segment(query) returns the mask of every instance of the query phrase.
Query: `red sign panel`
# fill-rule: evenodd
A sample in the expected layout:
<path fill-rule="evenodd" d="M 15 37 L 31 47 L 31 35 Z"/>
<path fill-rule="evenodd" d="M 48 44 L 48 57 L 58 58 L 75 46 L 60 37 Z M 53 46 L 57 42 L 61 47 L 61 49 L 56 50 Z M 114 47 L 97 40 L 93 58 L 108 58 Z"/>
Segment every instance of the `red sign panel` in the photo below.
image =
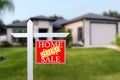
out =
<path fill-rule="evenodd" d="M 63 40 L 38 40 L 40 41 L 36 41 L 36 64 L 64 64 L 65 62 L 65 41 Z"/>

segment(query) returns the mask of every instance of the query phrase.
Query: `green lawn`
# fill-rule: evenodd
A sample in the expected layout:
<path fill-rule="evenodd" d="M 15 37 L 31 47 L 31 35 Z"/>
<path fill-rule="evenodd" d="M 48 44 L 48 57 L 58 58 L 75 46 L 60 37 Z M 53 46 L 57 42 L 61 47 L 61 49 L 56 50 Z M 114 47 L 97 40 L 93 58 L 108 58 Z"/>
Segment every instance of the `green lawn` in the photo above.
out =
<path fill-rule="evenodd" d="M 103 48 L 91 48 L 87 49 L 67 49 L 66 54 L 67 54 L 66 58 L 67 58 L 66 64 L 58 65 L 38 65 L 34 64 L 34 80 L 120 80 L 120 54 L 118 53 L 114 50 Z M 27 65 L 26 66 L 27 61 L 27 57 L 26 52 L 27 54 L 26 48 L 17 47 L 15 48 L 0 48 L 0 56 L 4 56 L 6 59 L 5 61 L 1 62 L 0 63 L 0 80 L 27 80 L 27 73 L 26 69 Z"/>

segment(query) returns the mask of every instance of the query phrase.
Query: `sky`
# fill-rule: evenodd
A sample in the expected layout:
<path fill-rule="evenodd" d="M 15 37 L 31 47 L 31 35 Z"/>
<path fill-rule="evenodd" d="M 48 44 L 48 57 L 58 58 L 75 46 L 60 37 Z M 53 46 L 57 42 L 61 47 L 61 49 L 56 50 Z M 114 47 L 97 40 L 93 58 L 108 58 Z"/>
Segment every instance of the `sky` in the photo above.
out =
<path fill-rule="evenodd" d="M 13 22 L 11 21 L 18 20 L 23 20 L 27 19 L 31 17 L 42 15 L 47 16 L 51 16 L 56 15 L 64 17 L 66 19 L 71 19 L 82 15 L 88 13 L 92 13 L 101 14 L 105 11 L 107 11 L 111 10 L 120 12 L 120 6 L 119 8 L 120 3 L 120 0 L 13 0 L 14 6 L 15 4 L 15 9 L 13 13 L 5 12 L 5 14 L 2 14 L 2 18 L 5 24 L 9 24 Z"/>

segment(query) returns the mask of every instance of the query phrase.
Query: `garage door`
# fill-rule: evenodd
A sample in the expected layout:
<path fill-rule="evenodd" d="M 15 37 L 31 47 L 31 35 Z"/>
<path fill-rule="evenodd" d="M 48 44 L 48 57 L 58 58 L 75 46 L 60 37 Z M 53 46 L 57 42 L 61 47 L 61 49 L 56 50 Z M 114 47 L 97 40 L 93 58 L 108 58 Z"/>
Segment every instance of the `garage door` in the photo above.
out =
<path fill-rule="evenodd" d="M 91 26 L 91 45 L 111 45 L 111 42 L 115 40 L 116 29 L 116 25 L 114 24 L 104 24 L 100 23 L 102 24 L 98 23 L 92 23 Z"/>

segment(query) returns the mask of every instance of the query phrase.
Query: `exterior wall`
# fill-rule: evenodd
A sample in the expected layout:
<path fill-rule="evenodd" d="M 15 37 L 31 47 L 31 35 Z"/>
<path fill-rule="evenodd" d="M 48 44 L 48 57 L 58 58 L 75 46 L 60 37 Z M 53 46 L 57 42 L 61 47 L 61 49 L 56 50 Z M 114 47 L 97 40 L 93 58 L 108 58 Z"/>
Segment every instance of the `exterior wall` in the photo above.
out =
<path fill-rule="evenodd" d="M 52 33 L 53 31 L 53 27 L 50 23 L 49 21 L 38 21 L 36 25 L 35 23 L 36 23 L 34 20 L 34 33 L 39 33 L 39 32 L 40 27 L 41 29 L 45 28 L 48 29 L 48 33 Z M 48 40 L 52 40 L 52 38 L 47 38 Z M 34 38 L 37 39 L 38 41 L 38 38 Z"/>
<path fill-rule="evenodd" d="M 70 29 L 72 32 L 73 44 L 79 43 L 78 38 L 78 29 L 79 27 L 83 27 L 84 25 L 83 26 L 83 21 L 80 21 L 76 22 L 65 25 L 65 30 L 66 30 Z"/>
<path fill-rule="evenodd" d="M 12 37 L 11 32 L 12 34 L 12 28 L 7 28 L 7 40 L 11 45 L 12 43 Z"/>
<path fill-rule="evenodd" d="M 91 21 L 90 20 L 77 21 L 79 21 L 65 25 L 65 28 L 66 30 L 71 29 L 72 30 L 73 44 L 75 44 L 75 43 L 79 43 L 79 41 L 77 39 L 78 38 L 78 27 L 83 27 L 84 47 L 94 46 L 94 45 L 90 45 L 90 40 L 91 40 L 91 37 L 90 36 L 92 32 L 91 32 L 91 28 L 90 28 L 92 25 L 91 25 Z M 118 23 L 118 33 L 120 34 L 120 22 Z M 104 25 L 105 24 L 103 20 L 103 26 L 105 26 L 106 27 L 106 25 Z M 113 24 L 110 25 L 110 26 L 113 26 Z M 115 33 L 114 31 L 111 31 Z M 97 26 L 99 26 L 99 24 Z M 101 46 L 101 45 L 98 45 Z M 117 27 L 115 26 L 115 27 Z M 99 21 L 98 21 L 99 22 Z M 102 23 L 101 23 L 102 24 Z M 109 26 L 109 25 L 108 25 Z M 105 33 L 104 33 L 105 34 Z M 96 39 L 97 39 L 97 38 Z M 96 45 L 97 46 L 97 45 Z"/>
<path fill-rule="evenodd" d="M 90 21 L 86 20 L 84 20 L 84 46 L 87 46 L 85 47 L 90 46 Z"/>
<path fill-rule="evenodd" d="M 0 47 L 1 45 L 2 40 L 3 41 L 7 41 L 7 35 L 0 35 Z"/>
<path fill-rule="evenodd" d="M 7 40 L 10 44 L 15 45 L 19 45 L 19 43 L 15 42 L 13 42 L 12 38 L 12 34 L 13 32 L 14 34 L 13 29 L 19 29 L 17 30 L 22 29 L 27 29 L 25 28 L 7 28 Z"/>
<path fill-rule="evenodd" d="M 52 33 L 53 29 L 53 28 L 49 21 L 38 21 L 38 22 L 37 26 L 34 21 L 33 24 L 34 22 L 34 33 L 38 33 L 40 28 L 42 28 L 40 29 L 44 28 L 48 29 L 48 33 Z M 7 28 L 7 41 L 12 44 L 15 45 L 19 45 L 19 44 L 12 41 L 12 37 L 11 33 L 12 33 L 14 28 L 9 28 Z M 52 40 L 52 38 L 48 38 L 48 40 Z M 16 29 L 21 29 L 21 28 L 15 28 Z M 38 40 L 38 38 L 36 38 L 34 39 Z M 24 29 L 23 27 L 22 30 L 23 29 Z"/>
<path fill-rule="evenodd" d="M 88 47 L 88 46 L 94 46 L 94 45 L 92 45 L 90 44 L 90 40 L 92 40 L 92 37 L 90 37 L 90 35 L 92 36 L 91 34 L 92 34 L 92 32 L 90 32 L 91 30 L 90 28 L 93 25 L 91 23 L 89 20 L 84 20 L 84 28 L 85 30 L 84 30 L 84 40 L 85 40 L 85 43 L 84 46 Z M 109 23 L 104 23 L 104 20 L 103 23 L 100 24 L 100 25 L 99 25 L 99 20 L 97 26 L 103 25 L 101 28 L 104 26 L 105 28 L 106 26 L 113 26 L 116 28 L 115 24 L 112 24 L 110 23 L 111 25 L 108 25 Z M 118 23 L 118 32 L 120 34 L 120 22 Z M 113 29 L 113 31 L 111 31 L 111 32 L 109 31 L 110 33 L 113 33 L 113 32 L 115 33 L 114 31 L 115 29 Z M 94 38 L 98 40 L 99 38 Z M 99 29 L 96 29 L 96 31 Z M 113 42 L 115 39 L 113 39 Z M 101 46 L 101 45 L 98 45 L 98 46 Z M 104 32 L 106 32 L 105 30 Z M 106 33 L 104 33 L 105 35 Z M 105 45 L 107 45 L 106 43 Z M 95 46 L 97 46 L 96 44 Z M 93 34 L 96 35 L 96 34 Z M 113 36 L 110 34 L 110 35 Z M 109 28 L 108 29 L 109 29 Z M 107 32 L 108 33 L 108 32 Z M 102 33 L 103 34 L 103 33 Z M 106 38 L 106 37 L 105 37 Z M 109 41 L 109 40 L 108 40 Z"/>
<path fill-rule="evenodd" d="M 118 24 L 118 32 L 120 35 L 120 21 Z"/>
<path fill-rule="evenodd" d="M 78 29 L 79 27 L 83 27 L 83 34 L 84 42 L 84 46 L 87 46 L 85 47 L 90 46 L 90 27 L 89 29 L 90 25 L 90 21 L 88 20 L 82 20 L 84 21 L 79 21 L 72 23 L 71 23 L 67 25 L 65 25 L 65 28 L 66 30 L 71 29 L 72 31 L 73 44 L 79 43 L 81 41 L 78 41 Z"/>

